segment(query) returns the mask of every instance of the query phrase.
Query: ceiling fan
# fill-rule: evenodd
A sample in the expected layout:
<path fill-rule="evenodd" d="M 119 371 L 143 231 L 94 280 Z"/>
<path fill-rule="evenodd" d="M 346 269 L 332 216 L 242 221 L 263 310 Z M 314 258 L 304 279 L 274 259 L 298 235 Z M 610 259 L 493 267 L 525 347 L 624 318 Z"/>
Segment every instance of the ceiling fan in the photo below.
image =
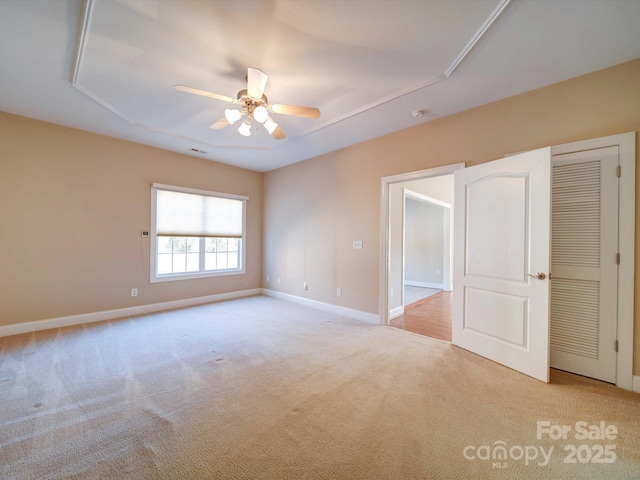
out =
<path fill-rule="evenodd" d="M 221 129 L 245 117 L 237 131 L 246 137 L 251 134 L 251 118 L 262 124 L 273 137 L 279 140 L 285 138 L 286 134 L 270 116 L 271 113 L 290 115 L 308 118 L 319 118 L 320 112 L 318 108 L 277 104 L 269 104 L 264 92 L 268 79 L 268 75 L 258 69 L 249 67 L 247 74 L 247 89 L 238 91 L 236 99 L 187 86 L 179 84 L 174 86 L 175 90 L 216 99 L 241 106 L 240 110 L 231 108 L 225 109 L 225 116 L 217 122 L 211 125 L 211 129 Z"/>

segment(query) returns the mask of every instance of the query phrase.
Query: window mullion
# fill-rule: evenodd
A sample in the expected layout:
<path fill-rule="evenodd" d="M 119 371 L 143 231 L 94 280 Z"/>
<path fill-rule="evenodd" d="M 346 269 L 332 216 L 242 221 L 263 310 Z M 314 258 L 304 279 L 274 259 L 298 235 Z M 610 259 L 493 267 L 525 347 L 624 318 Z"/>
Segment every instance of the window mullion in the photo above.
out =
<path fill-rule="evenodd" d="M 205 269 L 205 247 L 206 237 L 200 237 L 199 240 L 199 271 L 204 273 Z"/>

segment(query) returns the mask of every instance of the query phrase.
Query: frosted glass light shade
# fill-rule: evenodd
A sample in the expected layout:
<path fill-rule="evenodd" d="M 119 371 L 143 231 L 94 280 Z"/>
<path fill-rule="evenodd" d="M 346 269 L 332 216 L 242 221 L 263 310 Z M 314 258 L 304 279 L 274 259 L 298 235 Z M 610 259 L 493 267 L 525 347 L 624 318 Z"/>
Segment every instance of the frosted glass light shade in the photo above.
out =
<path fill-rule="evenodd" d="M 278 125 L 272 118 L 268 117 L 267 117 L 266 121 L 263 123 L 265 128 L 266 128 L 269 133 L 272 134 L 278 126 Z"/>
<path fill-rule="evenodd" d="M 254 119 L 259 122 L 263 123 L 269 118 L 267 109 L 263 106 L 259 106 L 254 109 L 253 114 Z"/>
<path fill-rule="evenodd" d="M 246 121 L 242 123 L 238 129 L 238 132 L 244 136 L 248 136 L 247 137 L 251 135 L 251 126 L 250 122 Z"/>
<path fill-rule="evenodd" d="M 234 123 L 242 117 L 242 113 L 238 110 L 234 109 L 225 109 L 225 117 L 229 124 L 233 124 Z"/>

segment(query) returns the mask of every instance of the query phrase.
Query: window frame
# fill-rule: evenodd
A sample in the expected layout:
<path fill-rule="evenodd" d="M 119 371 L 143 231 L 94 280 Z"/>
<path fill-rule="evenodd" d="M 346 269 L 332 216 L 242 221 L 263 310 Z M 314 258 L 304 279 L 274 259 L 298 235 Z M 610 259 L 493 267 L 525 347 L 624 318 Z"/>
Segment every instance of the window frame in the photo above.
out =
<path fill-rule="evenodd" d="M 241 195 L 223 193 L 192 188 L 153 183 L 151 187 L 150 242 L 150 283 L 154 283 L 172 281 L 225 276 L 244 274 L 246 261 L 246 207 L 249 197 Z M 219 198 L 239 200 L 242 201 L 242 236 L 238 237 L 240 241 L 238 258 L 239 262 L 239 268 L 190 272 L 185 272 L 162 274 L 157 274 L 158 254 L 157 215 L 157 190 L 163 190 Z M 193 237 L 201 239 L 206 237 Z M 176 235 L 178 238 L 182 235 Z"/>

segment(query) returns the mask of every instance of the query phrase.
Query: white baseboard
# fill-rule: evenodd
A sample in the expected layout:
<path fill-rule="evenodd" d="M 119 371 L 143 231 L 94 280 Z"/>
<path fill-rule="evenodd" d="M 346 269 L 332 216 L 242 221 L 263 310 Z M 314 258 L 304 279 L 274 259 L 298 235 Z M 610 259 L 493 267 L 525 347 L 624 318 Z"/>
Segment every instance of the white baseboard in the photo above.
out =
<path fill-rule="evenodd" d="M 264 295 L 296 303 L 320 310 L 341 315 L 368 323 L 378 325 L 380 324 L 380 318 L 378 315 L 365 312 L 322 302 L 280 292 L 268 289 L 261 289 Z"/>
<path fill-rule="evenodd" d="M 632 385 L 632 390 L 635 392 L 640 393 L 640 376 L 633 376 Z"/>
<path fill-rule="evenodd" d="M 392 319 L 404 314 L 404 308 L 401 304 L 401 306 L 394 308 L 390 310 L 390 319 Z"/>
<path fill-rule="evenodd" d="M 429 283 L 425 282 L 413 281 L 405 280 L 405 285 L 420 287 L 427 288 L 439 289 L 444 290 L 444 284 Z"/>
<path fill-rule="evenodd" d="M 115 319 L 191 306 L 262 294 L 261 287 L 247 290 L 224 293 L 192 298 L 124 308 L 105 311 L 54 318 L 9 325 L 0 326 L 0 337 L 69 326 Z"/>

